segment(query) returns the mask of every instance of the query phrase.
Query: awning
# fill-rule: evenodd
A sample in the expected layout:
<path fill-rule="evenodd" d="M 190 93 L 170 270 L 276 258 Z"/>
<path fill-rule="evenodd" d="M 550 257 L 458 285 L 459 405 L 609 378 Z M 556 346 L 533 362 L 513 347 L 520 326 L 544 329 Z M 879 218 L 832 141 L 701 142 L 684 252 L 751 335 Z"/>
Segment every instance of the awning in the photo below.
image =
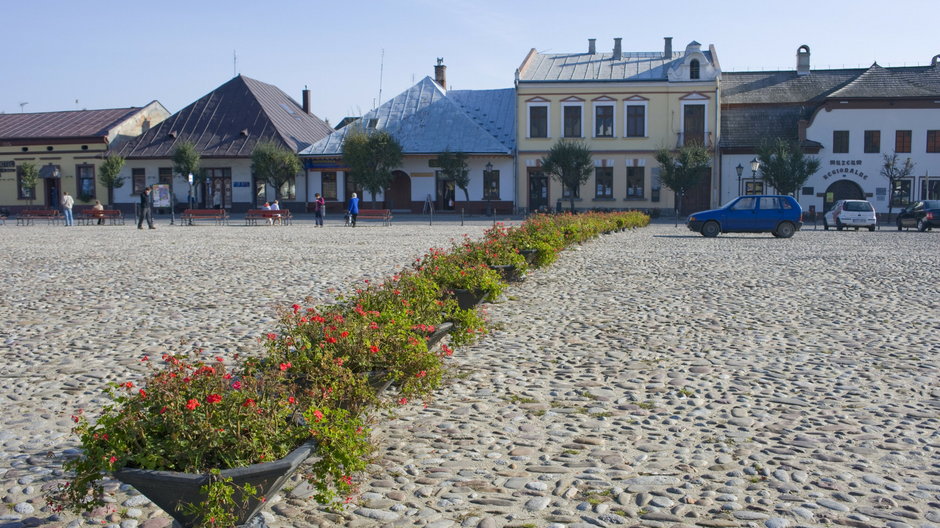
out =
<path fill-rule="evenodd" d="M 60 166 L 51 164 L 40 166 L 39 171 L 39 178 L 57 178 L 61 177 L 61 170 Z"/>

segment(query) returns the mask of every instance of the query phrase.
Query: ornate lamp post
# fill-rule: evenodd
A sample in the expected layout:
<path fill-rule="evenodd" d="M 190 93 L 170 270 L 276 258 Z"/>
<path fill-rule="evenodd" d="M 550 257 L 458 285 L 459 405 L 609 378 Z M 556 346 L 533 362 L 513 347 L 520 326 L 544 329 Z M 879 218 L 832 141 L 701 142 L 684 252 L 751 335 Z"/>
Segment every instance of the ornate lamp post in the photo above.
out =
<path fill-rule="evenodd" d="M 756 183 L 757 178 L 758 178 L 757 174 L 760 168 L 760 161 L 755 157 L 750 163 L 751 168 L 752 172 L 752 177 Z M 746 193 L 749 194 L 751 193 Z"/>
<path fill-rule="evenodd" d="M 735 168 L 738 180 L 737 190 L 737 194 L 740 195 L 741 193 L 741 179 L 743 171 L 743 166 L 739 163 Z"/>

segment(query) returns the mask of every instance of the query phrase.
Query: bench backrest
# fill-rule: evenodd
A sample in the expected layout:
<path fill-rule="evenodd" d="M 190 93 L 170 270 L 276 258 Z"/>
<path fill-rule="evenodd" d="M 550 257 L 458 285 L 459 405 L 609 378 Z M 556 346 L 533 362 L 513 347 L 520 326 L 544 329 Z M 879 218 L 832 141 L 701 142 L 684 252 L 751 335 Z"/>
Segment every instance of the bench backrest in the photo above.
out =
<path fill-rule="evenodd" d="M 17 214 L 24 216 L 56 216 L 59 214 L 59 210 L 48 209 L 44 209 L 40 210 L 24 210 Z"/>
<path fill-rule="evenodd" d="M 225 214 L 225 211 L 220 209 L 187 209 L 182 213 L 185 215 L 221 215 Z"/>
<path fill-rule="evenodd" d="M 246 214 L 250 216 L 263 216 L 286 215 L 290 215 L 290 211 L 287 209 L 274 210 L 260 209 L 249 209 Z"/>
<path fill-rule="evenodd" d="M 360 208 L 358 215 L 386 215 L 390 214 L 390 209 L 364 209 Z"/>

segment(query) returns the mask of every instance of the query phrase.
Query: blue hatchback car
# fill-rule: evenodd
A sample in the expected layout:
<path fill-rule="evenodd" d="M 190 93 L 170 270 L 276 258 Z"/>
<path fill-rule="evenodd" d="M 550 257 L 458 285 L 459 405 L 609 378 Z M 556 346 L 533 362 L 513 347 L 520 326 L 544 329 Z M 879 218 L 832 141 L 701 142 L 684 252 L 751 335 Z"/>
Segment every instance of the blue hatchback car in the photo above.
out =
<path fill-rule="evenodd" d="M 689 216 L 687 223 L 688 228 L 707 237 L 716 237 L 719 233 L 742 232 L 754 233 L 769 232 L 779 238 L 790 238 L 802 225 L 802 208 L 793 197 L 781 195 L 749 195 L 735 198 L 720 208 L 696 213 Z"/>

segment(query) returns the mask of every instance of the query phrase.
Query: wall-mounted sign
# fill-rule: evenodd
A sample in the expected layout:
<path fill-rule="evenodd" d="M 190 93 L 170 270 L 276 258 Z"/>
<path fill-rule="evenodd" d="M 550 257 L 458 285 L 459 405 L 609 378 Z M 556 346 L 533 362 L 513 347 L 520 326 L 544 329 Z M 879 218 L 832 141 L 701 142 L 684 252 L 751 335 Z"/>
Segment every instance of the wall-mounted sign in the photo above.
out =
<path fill-rule="evenodd" d="M 246 181 L 235 181 L 231 183 L 233 187 L 250 187 L 250 182 Z"/>

